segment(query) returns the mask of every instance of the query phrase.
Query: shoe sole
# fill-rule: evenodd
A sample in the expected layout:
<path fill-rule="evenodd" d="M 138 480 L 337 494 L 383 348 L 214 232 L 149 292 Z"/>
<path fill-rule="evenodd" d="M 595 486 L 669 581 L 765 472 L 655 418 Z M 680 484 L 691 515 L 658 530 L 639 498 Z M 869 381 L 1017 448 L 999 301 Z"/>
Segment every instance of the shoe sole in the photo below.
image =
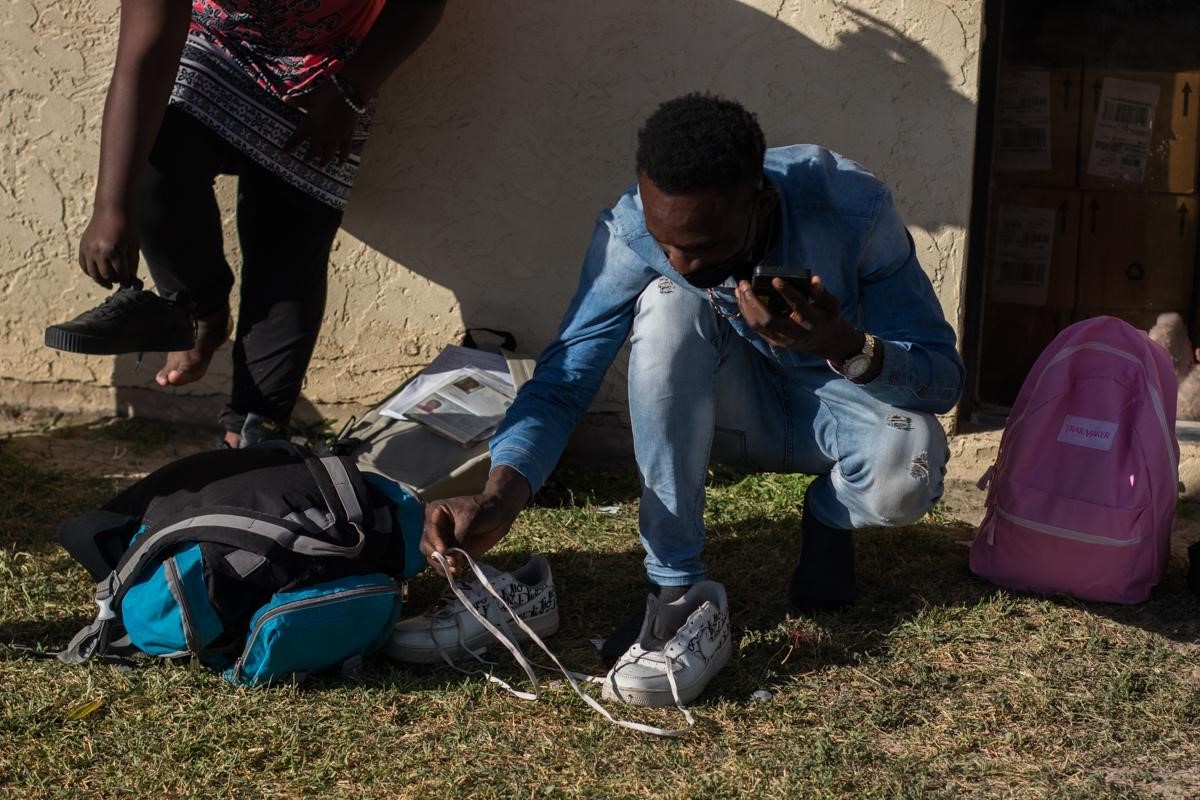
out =
<path fill-rule="evenodd" d="M 461 646 L 457 644 L 446 647 L 420 647 L 389 641 L 384 644 L 382 651 L 387 657 L 397 661 L 413 664 L 436 664 L 443 663 L 443 653 L 452 660 L 456 661 L 468 656 L 467 647 L 478 652 L 493 645 L 502 647 L 486 629 L 474 642 L 468 642 Z M 527 625 L 541 638 L 553 635 L 559 628 L 558 608 L 554 610 L 535 617 L 521 620 Z M 515 636 L 518 642 L 525 643 L 530 639 L 520 628 L 510 622 L 508 628 Z"/>
<path fill-rule="evenodd" d="M 97 337 L 63 329 L 57 326 L 51 326 L 46 329 L 44 342 L 47 347 L 66 352 L 93 355 L 116 355 L 130 353 L 183 351 L 193 349 L 196 339 L 190 330 L 171 333 L 156 341 L 154 346 L 146 346 L 146 342 L 110 337 L 112 336 Z"/>
<path fill-rule="evenodd" d="M 676 703 L 669 686 L 664 680 L 664 689 L 645 689 L 633 687 L 614 686 L 612 678 L 606 678 L 602 686 L 602 697 L 607 700 L 620 702 L 641 707 L 673 707 Z M 680 704 L 687 705 L 701 694 L 711 680 L 728 662 L 731 656 L 732 648 L 731 643 L 715 655 L 697 680 L 686 686 L 678 685 Z"/>

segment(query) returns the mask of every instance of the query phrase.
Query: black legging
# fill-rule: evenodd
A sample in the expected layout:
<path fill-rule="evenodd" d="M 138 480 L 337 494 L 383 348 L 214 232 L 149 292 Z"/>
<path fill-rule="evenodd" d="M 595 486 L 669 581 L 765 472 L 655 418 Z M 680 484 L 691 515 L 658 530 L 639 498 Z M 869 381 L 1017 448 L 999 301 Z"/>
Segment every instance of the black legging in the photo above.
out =
<path fill-rule="evenodd" d="M 235 278 L 225 258 L 219 210 L 213 188 L 217 174 L 238 174 L 237 223 L 242 256 L 241 291 L 234 348 L 232 398 L 220 418 L 226 430 L 240 432 L 246 414 L 252 412 L 285 425 L 300 394 L 302 382 L 316 342 L 325 307 L 328 258 L 343 213 L 290 186 L 245 156 L 184 111 L 170 107 L 153 147 L 141 189 L 139 225 L 142 249 L 160 294 L 189 305 L 197 316 L 206 316 L 226 306 Z"/>

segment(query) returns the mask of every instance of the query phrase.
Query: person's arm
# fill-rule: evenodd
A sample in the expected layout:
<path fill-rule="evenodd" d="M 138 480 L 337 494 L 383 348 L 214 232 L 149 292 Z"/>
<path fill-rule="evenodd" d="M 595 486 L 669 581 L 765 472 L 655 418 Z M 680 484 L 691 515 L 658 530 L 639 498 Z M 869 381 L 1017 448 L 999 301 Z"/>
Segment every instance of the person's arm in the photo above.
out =
<path fill-rule="evenodd" d="M 426 40 L 439 22 L 446 0 L 389 0 L 349 60 L 336 76 L 319 81 L 312 90 L 285 102 L 305 109 L 308 113 L 284 146 L 285 151 L 292 152 L 307 142 L 306 156 L 323 165 L 334 159 L 345 161 L 348 157 L 359 114 L 355 109 L 364 109 L 395 69 Z"/>
<path fill-rule="evenodd" d="M 914 243 L 893 203 L 890 192 L 884 191 L 871 233 L 865 243 L 859 262 L 861 328 L 878 339 L 877 348 L 880 369 L 873 379 L 863 384 L 865 390 L 879 399 L 899 407 L 934 413 L 946 413 L 958 402 L 965 383 L 965 369 L 957 349 L 954 329 L 948 324 L 929 278 L 918 261 Z"/>
<path fill-rule="evenodd" d="M 441 17 L 446 0 L 389 0 L 351 58 L 339 74 L 362 98 L 367 99 L 375 94 L 399 65 L 409 57 L 431 34 Z"/>
<path fill-rule="evenodd" d="M 191 4 L 183 0 L 122 0 L 120 14 L 120 28 L 116 60 L 105 103 L 102 124 L 100 158 L 92 217 L 80 241 L 79 262 L 84 272 L 108 289 L 115 282 L 126 282 L 136 276 L 139 246 L 136 231 L 136 197 L 142 170 L 160 126 L 175 77 L 190 20 Z"/>
<path fill-rule="evenodd" d="M 901 408 L 938 413 L 949 411 L 959 399 L 964 381 L 964 368 L 955 346 L 955 333 L 946 321 L 929 279 L 916 258 L 914 245 L 893 204 L 889 192 L 883 190 L 877 210 L 858 257 L 856 271 L 859 284 L 859 318 L 852 320 L 842 316 L 840 300 L 827 291 L 815 275 L 806 296 L 777 277 L 773 282 L 774 289 L 787 300 L 792 310 L 789 315 L 772 314 L 758 301 L 748 281 L 738 282 L 737 300 L 746 324 L 772 346 L 811 354 L 839 365 L 862 350 L 868 333 L 877 339 L 868 371 L 855 381 L 877 398 Z"/>
<path fill-rule="evenodd" d="M 433 551 L 444 552 L 459 545 L 476 557 L 495 545 L 508 531 L 527 501 L 541 486 L 557 462 L 578 420 L 594 399 L 603 378 L 631 329 L 637 297 L 650 282 L 659 277 L 611 228 L 611 216 L 598 222 L 585 260 L 577 292 L 566 313 L 555 340 L 543 351 L 533 376 L 522 387 L 490 444 L 492 468 L 483 494 L 435 501 L 428 506 L 421 550 L 428 559 Z M 451 560 L 452 571 L 462 566 Z"/>
<path fill-rule="evenodd" d="M 517 471 L 506 465 L 492 468 L 484 491 L 480 495 L 455 497 L 434 501 L 427 505 L 420 549 L 428 562 L 441 572 L 440 566 L 432 560 L 432 553 L 436 551 L 445 556 L 453 574 L 460 574 L 464 567 L 457 555 L 448 551 L 459 546 L 476 558 L 482 556 L 504 537 L 532 495 L 528 481 Z"/>

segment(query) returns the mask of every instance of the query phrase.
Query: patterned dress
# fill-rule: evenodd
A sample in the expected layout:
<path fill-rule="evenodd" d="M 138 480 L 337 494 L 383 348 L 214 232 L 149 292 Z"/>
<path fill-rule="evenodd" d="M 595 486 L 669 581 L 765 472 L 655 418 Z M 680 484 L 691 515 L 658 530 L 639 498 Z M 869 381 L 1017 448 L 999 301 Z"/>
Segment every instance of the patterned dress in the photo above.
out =
<path fill-rule="evenodd" d="M 305 113 L 282 102 L 310 91 L 322 77 L 341 71 L 377 18 L 387 0 L 193 0 L 191 23 L 170 102 L 201 121 L 238 150 L 282 180 L 339 210 L 345 206 L 367 136 L 370 113 L 363 116 L 353 137 L 350 160 L 321 167 L 303 161 L 303 147 L 293 155 L 281 150 Z"/>

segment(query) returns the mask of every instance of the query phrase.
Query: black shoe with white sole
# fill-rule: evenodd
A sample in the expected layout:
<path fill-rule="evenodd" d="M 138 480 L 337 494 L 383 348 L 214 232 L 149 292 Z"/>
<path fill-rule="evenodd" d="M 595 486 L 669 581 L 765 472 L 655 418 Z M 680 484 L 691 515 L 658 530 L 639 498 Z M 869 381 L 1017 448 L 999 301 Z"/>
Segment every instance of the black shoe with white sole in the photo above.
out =
<path fill-rule="evenodd" d="M 142 283 L 136 279 L 129 284 L 120 287 L 98 306 L 82 313 L 72 320 L 47 327 L 45 334 L 45 346 L 70 353 L 99 355 L 190 350 L 195 344 L 195 325 L 192 314 L 186 307 L 165 299 L 153 292 L 143 289 Z"/>

